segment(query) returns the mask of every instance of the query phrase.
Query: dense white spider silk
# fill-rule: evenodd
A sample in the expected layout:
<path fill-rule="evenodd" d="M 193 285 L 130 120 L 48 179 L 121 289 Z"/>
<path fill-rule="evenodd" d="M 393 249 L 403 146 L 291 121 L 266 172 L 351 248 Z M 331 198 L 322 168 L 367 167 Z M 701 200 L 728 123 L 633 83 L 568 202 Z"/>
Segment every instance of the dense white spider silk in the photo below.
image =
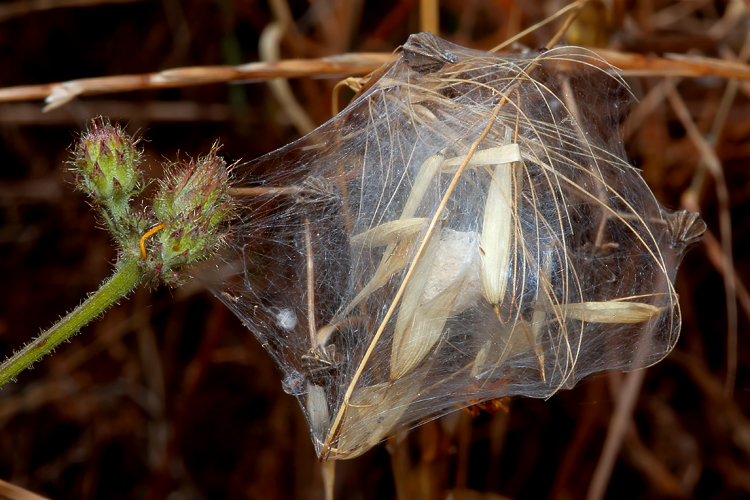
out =
<path fill-rule="evenodd" d="M 571 47 L 511 55 L 495 55 L 462 48 L 425 33 L 412 36 L 386 67 L 371 76 L 352 105 L 305 138 L 247 165 L 234 189 L 243 217 L 225 258 L 233 272 L 215 287 L 218 296 L 243 320 L 285 372 L 284 389 L 298 398 L 307 417 L 318 454 L 323 460 L 357 457 L 391 433 L 478 401 L 513 395 L 548 397 L 595 371 L 614 368 L 632 370 L 653 364 L 668 354 L 679 337 L 680 313 L 672 282 L 685 248 L 701 236 L 704 226 L 695 213 L 667 211 L 660 206 L 636 169 L 626 162 L 618 130 L 621 111 L 631 94 L 613 69 L 584 49 Z"/>

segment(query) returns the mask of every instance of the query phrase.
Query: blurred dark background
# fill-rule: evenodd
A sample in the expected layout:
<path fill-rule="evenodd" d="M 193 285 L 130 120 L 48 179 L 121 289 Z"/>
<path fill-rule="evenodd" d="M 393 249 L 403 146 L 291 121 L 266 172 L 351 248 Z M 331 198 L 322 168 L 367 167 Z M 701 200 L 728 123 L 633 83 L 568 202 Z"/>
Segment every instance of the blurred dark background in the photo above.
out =
<path fill-rule="evenodd" d="M 54 499 L 241 499 L 319 499 L 323 494 L 320 471 L 298 403 L 281 390 L 280 374 L 253 336 L 198 283 L 173 290 L 139 290 L 0 392 L 0 478 Z M 718 203 L 715 178 L 704 171 L 695 141 L 663 94 L 664 71 L 627 77 L 639 101 L 625 139 L 628 152 L 662 203 L 672 208 L 697 202 L 713 236 L 687 254 L 677 280 L 684 318 L 683 334 L 672 356 L 648 370 L 609 480 L 606 498 L 748 498 L 750 494 L 750 398 L 747 277 L 750 236 L 750 80 L 741 81 L 719 133 L 711 134 L 728 82 L 706 65 L 704 76 L 673 81 L 700 132 L 714 142 L 729 191 L 729 205 Z M 229 160 L 252 159 L 296 139 L 301 132 L 264 82 L 234 82 L 160 90 L 148 89 L 78 98 L 56 110 L 42 114 L 42 101 L 0 102 L 0 355 L 5 357 L 72 308 L 111 273 L 116 251 L 81 193 L 74 191 L 66 167 L 67 149 L 90 118 L 102 113 L 143 137 L 148 175 L 159 176 L 163 159 L 204 153 L 219 139 Z M 217 1 L 11 1 L 0 2 L 0 87 L 57 82 L 79 78 L 155 72 L 183 66 L 226 65 L 258 61 L 260 34 L 276 19 L 286 27 L 278 47 L 282 58 L 311 58 L 356 51 L 390 52 L 422 27 L 418 0 Z M 337 465 L 337 498 L 467 498 L 584 498 L 592 483 L 623 376 L 604 372 L 546 400 L 515 399 L 509 411 L 472 418 L 464 411 L 425 425 L 357 459 Z M 740 1 L 613 0 L 589 3 L 568 32 L 567 42 L 655 56 L 677 53 L 700 65 L 702 56 L 729 60 L 740 57 L 750 22 L 747 3 Z M 564 7 L 561 1 L 441 0 L 439 34 L 458 44 L 487 50 Z M 312 123 L 319 125 L 331 117 L 331 92 L 339 77 L 292 79 L 291 89 Z M 735 320 L 728 321 L 724 280 L 734 271 L 738 279 L 737 348 L 727 354 Z M 731 215 L 734 270 L 722 264 L 719 217 Z M 529 47 L 542 48 L 561 26 L 562 18 L 521 39 Z M 737 362 L 736 384 L 726 383 L 734 355 Z"/>

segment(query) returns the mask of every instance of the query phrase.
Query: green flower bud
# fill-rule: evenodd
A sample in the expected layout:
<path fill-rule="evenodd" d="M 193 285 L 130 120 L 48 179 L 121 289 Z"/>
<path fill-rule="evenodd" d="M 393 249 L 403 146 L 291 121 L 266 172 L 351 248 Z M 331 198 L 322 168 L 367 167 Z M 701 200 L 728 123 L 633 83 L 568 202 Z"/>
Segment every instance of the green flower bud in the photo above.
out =
<path fill-rule="evenodd" d="M 128 136 L 118 125 L 113 126 L 103 117 L 94 120 L 90 129 L 80 137 L 73 152 L 72 169 L 76 176 L 76 185 L 92 197 L 97 205 L 104 205 L 115 219 L 126 218 L 129 214 L 129 202 L 131 197 L 140 192 L 142 183 L 142 174 L 137 167 L 142 153 L 136 148 L 137 141 Z"/>
<path fill-rule="evenodd" d="M 161 183 L 152 205 L 155 217 L 162 227 L 156 232 L 150 245 L 154 253 L 147 258 L 151 271 L 153 284 L 160 282 L 175 285 L 185 281 L 178 272 L 183 266 L 209 258 L 223 242 L 228 231 L 228 221 L 233 210 L 227 192 L 230 182 L 230 171 L 223 159 L 217 156 L 217 146 L 213 147 L 207 156 L 173 167 Z"/>

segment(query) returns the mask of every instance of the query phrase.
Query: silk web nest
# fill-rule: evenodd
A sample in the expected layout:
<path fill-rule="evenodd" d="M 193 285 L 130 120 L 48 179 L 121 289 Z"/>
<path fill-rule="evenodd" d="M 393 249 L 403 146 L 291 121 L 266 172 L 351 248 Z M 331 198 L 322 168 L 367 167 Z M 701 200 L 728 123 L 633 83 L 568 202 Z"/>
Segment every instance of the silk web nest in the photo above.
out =
<path fill-rule="evenodd" d="M 699 239 L 705 226 L 695 213 L 668 211 L 659 205 L 637 170 L 626 161 L 618 131 L 622 107 L 630 98 L 628 87 L 612 68 L 585 49 L 570 47 L 500 56 L 463 48 L 426 33 L 413 35 L 385 66 L 368 78 L 349 107 L 306 137 L 247 165 L 234 189 L 243 214 L 225 261 L 224 276 L 215 291 L 261 342 L 285 374 L 283 388 L 301 403 L 320 460 L 351 458 L 360 455 L 392 433 L 480 401 L 514 395 L 546 398 L 593 372 L 614 368 L 630 371 L 664 359 L 676 343 L 682 319 L 672 282 L 685 248 Z"/>

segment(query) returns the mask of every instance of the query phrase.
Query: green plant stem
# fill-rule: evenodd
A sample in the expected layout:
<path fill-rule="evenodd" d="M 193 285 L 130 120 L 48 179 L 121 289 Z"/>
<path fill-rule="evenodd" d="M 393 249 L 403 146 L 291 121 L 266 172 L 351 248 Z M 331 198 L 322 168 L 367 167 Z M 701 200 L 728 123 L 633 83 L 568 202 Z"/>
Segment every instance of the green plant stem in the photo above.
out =
<path fill-rule="evenodd" d="M 141 282 L 143 275 L 136 258 L 126 258 L 118 267 L 114 275 L 100 286 L 97 291 L 91 295 L 74 310 L 69 313 L 52 327 L 30 342 L 0 365 L 0 387 L 16 376 L 22 371 L 50 352 L 62 342 L 73 336 L 84 326 L 96 318 L 110 306 L 127 295 Z"/>

